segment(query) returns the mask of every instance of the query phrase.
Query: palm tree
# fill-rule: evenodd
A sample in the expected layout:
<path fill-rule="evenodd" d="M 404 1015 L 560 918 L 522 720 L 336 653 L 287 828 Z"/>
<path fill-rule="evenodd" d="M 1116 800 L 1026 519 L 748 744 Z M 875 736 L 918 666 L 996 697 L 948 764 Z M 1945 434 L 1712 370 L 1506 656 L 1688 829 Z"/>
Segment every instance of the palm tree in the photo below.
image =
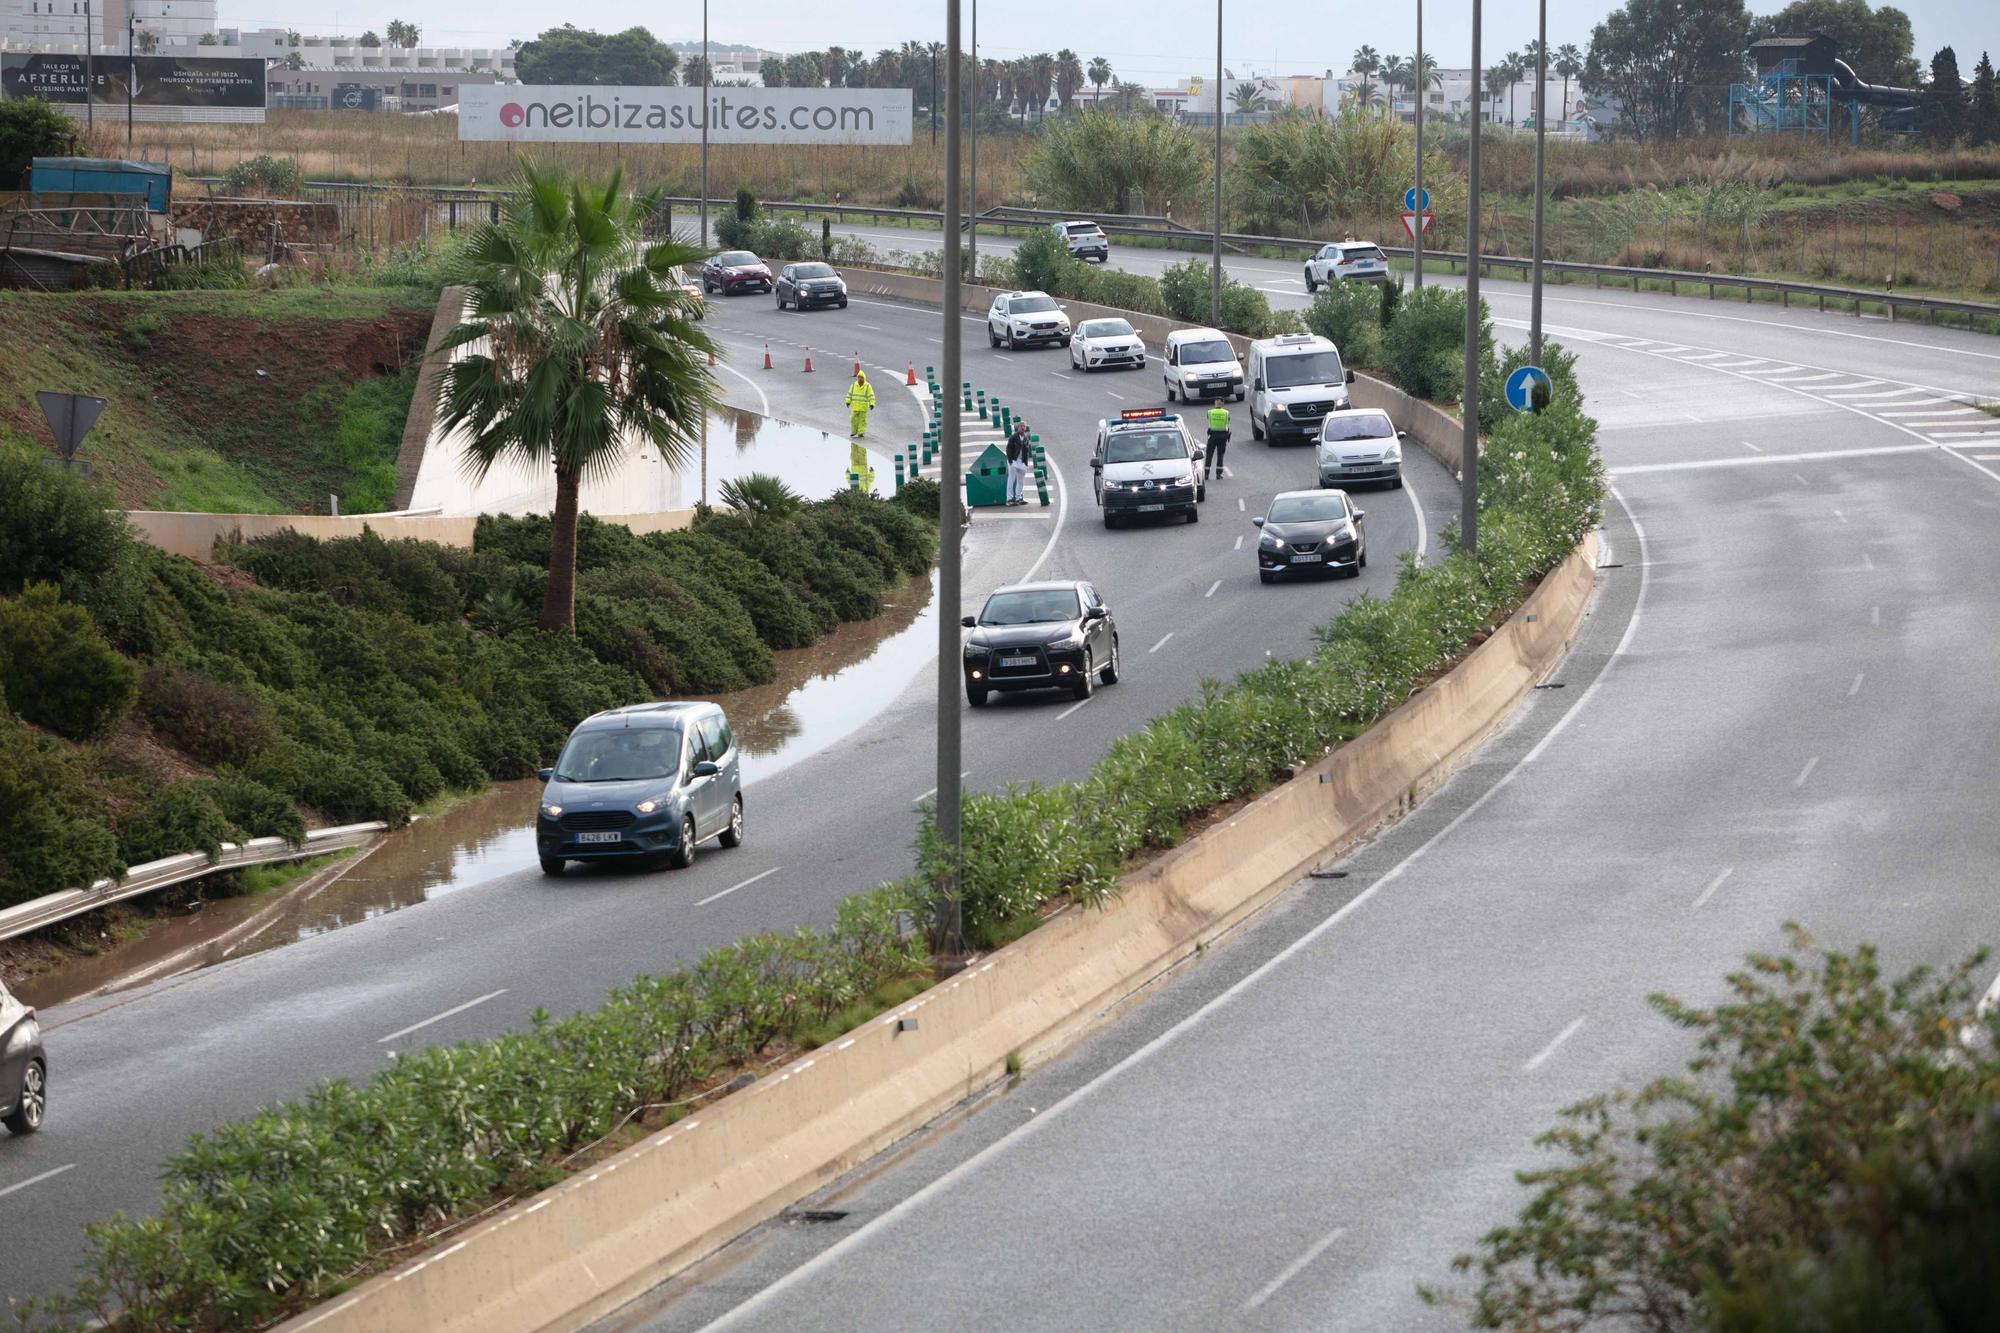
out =
<path fill-rule="evenodd" d="M 1045 120 L 1046 110 L 1052 88 L 1058 77 L 1058 57 L 1044 52 L 1028 57 L 1027 64 L 1038 123 Z"/>
<path fill-rule="evenodd" d="M 1585 62 L 1583 54 L 1576 45 L 1566 43 L 1556 49 L 1553 70 L 1564 79 L 1561 109 L 1561 120 L 1566 124 L 1569 105 L 1569 81 L 1583 72 Z"/>
<path fill-rule="evenodd" d="M 1383 82 L 1390 90 L 1390 101 L 1392 106 L 1396 90 L 1400 88 L 1409 80 L 1409 66 L 1407 61 L 1399 55 L 1390 55 L 1384 59 L 1381 69 Z"/>
<path fill-rule="evenodd" d="M 1254 82 L 1238 83 L 1231 93 L 1231 100 L 1236 112 L 1243 114 L 1250 114 L 1267 110 L 1269 104 L 1261 88 Z"/>
<path fill-rule="evenodd" d="M 1512 130 L 1518 123 L 1515 118 L 1515 85 L 1523 76 L 1526 67 L 1522 54 L 1517 51 L 1506 54 L 1499 67 L 1508 75 L 1507 93 L 1509 110 L 1508 127 Z"/>
<path fill-rule="evenodd" d="M 1084 81 L 1084 72 L 1079 56 L 1072 50 L 1065 48 L 1057 53 L 1055 77 L 1057 98 L 1064 113 L 1070 110 L 1074 96 Z"/>
<path fill-rule="evenodd" d="M 649 244 L 641 230 L 662 206 L 660 190 L 628 196 L 618 169 L 602 185 L 575 181 L 522 163 L 520 188 L 503 206 L 502 217 L 473 231 L 450 264 L 451 281 L 466 288 L 465 318 L 439 344 L 443 350 L 466 349 L 441 378 L 439 405 L 445 431 L 466 430 L 465 467 L 477 479 L 504 458 L 552 469 L 556 481 L 549 574 L 538 623 L 545 630 L 573 632 L 579 492 L 583 477 L 615 468 L 634 439 L 650 441 L 670 467 L 685 466 L 693 448 L 693 433 L 717 393 L 704 361 L 718 349 L 699 325 L 700 299 L 682 291 L 675 271 L 700 261 L 701 251 L 677 242 Z"/>
<path fill-rule="evenodd" d="M 1485 89 L 1488 102 L 1497 101 L 1498 97 L 1511 87 L 1512 77 L 1511 69 L 1504 59 L 1488 67 L 1485 79 Z"/>
<path fill-rule="evenodd" d="M 1538 53 L 1541 46 L 1540 38 L 1532 38 L 1527 40 L 1520 54 L 1522 77 L 1534 76 L 1538 69 Z M 1537 87 L 1533 91 L 1532 104 L 1538 120 L 1543 113 L 1544 91 L 1538 79 Z"/>
<path fill-rule="evenodd" d="M 1369 44 L 1356 49 L 1351 61 L 1351 70 L 1364 76 L 1356 97 L 1357 105 L 1365 107 L 1375 103 L 1377 99 L 1373 95 L 1372 77 L 1382 70 L 1382 62 L 1379 53 Z"/>
<path fill-rule="evenodd" d="M 1112 81 L 1113 75 L 1112 67 L 1105 57 L 1093 57 L 1085 73 L 1095 89 L 1096 96 L 1094 100 L 1102 100 L 1104 86 Z"/>
<path fill-rule="evenodd" d="M 756 515 L 782 517 L 797 513 L 803 506 L 804 498 L 776 475 L 751 471 L 740 477 L 721 481 L 719 488 L 719 497 L 724 505 L 744 515 L 747 521 L 753 521 Z"/>

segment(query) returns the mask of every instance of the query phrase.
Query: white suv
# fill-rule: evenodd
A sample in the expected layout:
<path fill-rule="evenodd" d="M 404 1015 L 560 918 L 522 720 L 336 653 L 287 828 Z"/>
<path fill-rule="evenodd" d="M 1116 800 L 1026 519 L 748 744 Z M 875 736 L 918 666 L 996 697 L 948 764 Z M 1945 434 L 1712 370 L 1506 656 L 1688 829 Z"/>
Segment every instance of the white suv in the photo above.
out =
<path fill-rule="evenodd" d="M 1050 230 L 1064 243 L 1072 257 L 1085 260 L 1094 259 L 1101 264 L 1108 261 L 1108 238 L 1098 223 L 1086 219 L 1053 223 Z"/>
<path fill-rule="evenodd" d="M 1017 291 L 998 294 L 994 299 L 988 315 L 989 342 L 992 346 L 1012 349 L 1039 344 L 1060 344 L 1069 341 L 1072 326 L 1064 309 L 1046 293 L 1037 291 Z"/>
<path fill-rule="evenodd" d="M 1309 293 L 1315 292 L 1319 286 L 1345 280 L 1384 282 L 1389 278 L 1386 256 L 1377 244 L 1363 242 L 1345 242 L 1324 245 L 1304 266 L 1305 285 Z"/>

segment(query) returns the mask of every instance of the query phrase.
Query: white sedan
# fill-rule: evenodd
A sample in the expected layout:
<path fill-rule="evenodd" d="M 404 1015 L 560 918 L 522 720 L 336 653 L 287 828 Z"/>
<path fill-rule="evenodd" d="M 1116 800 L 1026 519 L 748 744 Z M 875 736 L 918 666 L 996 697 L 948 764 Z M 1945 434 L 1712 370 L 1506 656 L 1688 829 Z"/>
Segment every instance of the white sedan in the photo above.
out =
<path fill-rule="evenodd" d="M 1118 318 L 1084 320 L 1076 327 L 1069 344 L 1070 362 L 1073 368 L 1086 371 L 1111 367 L 1144 368 L 1147 356 L 1143 342 L 1129 322 Z"/>

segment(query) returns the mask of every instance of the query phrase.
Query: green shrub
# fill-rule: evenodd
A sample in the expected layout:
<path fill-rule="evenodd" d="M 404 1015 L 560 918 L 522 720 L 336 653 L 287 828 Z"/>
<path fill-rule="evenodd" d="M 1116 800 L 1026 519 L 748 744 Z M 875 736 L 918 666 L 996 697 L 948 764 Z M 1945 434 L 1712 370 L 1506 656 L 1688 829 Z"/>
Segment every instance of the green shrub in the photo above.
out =
<path fill-rule="evenodd" d="M 302 175 L 298 162 L 291 158 L 274 158 L 267 154 L 259 154 L 251 158 L 239 160 L 225 171 L 221 185 L 221 193 L 226 196 L 260 195 L 270 197 L 297 197 L 302 186 Z"/>
<path fill-rule="evenodd" d="M 157 735 L 167 743 L 207 765 L 243 763 L 271 742 L 274 732 L 259 702 L 242 689 L 226 687 L 198 672 L 166 665 L 154 665 L 146 670 L 140 681 L 140 710 Z"/>
<path fill-rule="evenodd" d="M 118 821 L 116 829 L 120 853 L 128 864 L 140 864 L 187 852 L 202 852 L 212 860 L 220 853 L 222 843 L 232 839 L 233 827 L 204 783 L 179 782 L 156 791 Z"/>
<path fill-rule="evenodd" d="M 1163 271 L 1160 281 L 1163 302 L 1169 316 L 1189 323 L 1208 324 L 1211 312 L 1211 268 L 1208 261 L 1191 258 L 1169 266 Z"/>
<path fill-rule="evenodd" d="M 112 575 L 132 544 L 125 524 L 105 493 L 71 474 L 38 465 L 40 460 L 26 454 L 0 452 L 0 595 L 15 595 L 33 581 L 58 584 L 68 599 L 89 604 L 95 591 Z"/>
<path fill-rule="evenodd" d="M 237 842 L 259 837 L 282 837 L 295 846 L 304 845 L 306 829 L 294 804 L 284 796 L 254 779 L 233 773 L 207 785 L 207 794 L 235 831 Z"/>
<path fill-rule="evenodd" d="M 894 504 L 920 519 L 931 521 L 933 533 L 940 510 L 940 498 L 939 485 L 935 480 L 925 477 L 918 477 L 908 480 L 892 499 Z"/>
<path fill-rule="evenodd" d="M 1336 282 L 1325 286 L 1313 297 L 1304 317 L 1305 326 L 1313 333 L 1330 340 L 1338 347 L 1344 364 L 1353 367 L 1367 367 L 1379 364 L 1382 350 L 1381 301 L 1378 293 L 1365 283 Z"/>
<path fill-rule="evenodd" d="M 0 676 L 8 705 L 21 717 L 71 739 L 83 739 L 102 734 L 124 716 L 136 696 L 136 670 L 107 644 L 81 606 L 63 602 L 58 588 L 45 582 L 29 584 L 19 598 L 0 602 Z"/>
<path fill-rule="evenodd" d="M 0 710 L 0 908 L 61 891 L 87 887 L 98 879 L 122 873 L 124 866 L 102 799 L 92 791 L 78 751 L 51 737 L 41 734 Z"/>
<path fill-rule="evenodd" d="M 1463 292 L 1429 285 L 1401 300 L 1384 339 L 1383 363 L 1396 385 L 1415 396 L 1437 402 L 1456 402 L 1462 397 L 1466 310 Z M 1482 300 L 1479 363 L 1483 366 L 1491 362 L 1493 342 L 1491 320 Z"/>
<path fill-rule="evenodd" d="M 1212 268 L 1209 260 L 1191 258 L 1166 268 L 1159 282 L 1164 312 L 1176 319 L 1199 324 L 1211 324 Z M 1290 328 L 1293 322 L 1288 312 L 1282 315 L 1272 312 L 1264 293 L 1231 279 L 1225 273 L 1221 295 L 1219 327 L 1253 338 L 1269 337 Z"/>

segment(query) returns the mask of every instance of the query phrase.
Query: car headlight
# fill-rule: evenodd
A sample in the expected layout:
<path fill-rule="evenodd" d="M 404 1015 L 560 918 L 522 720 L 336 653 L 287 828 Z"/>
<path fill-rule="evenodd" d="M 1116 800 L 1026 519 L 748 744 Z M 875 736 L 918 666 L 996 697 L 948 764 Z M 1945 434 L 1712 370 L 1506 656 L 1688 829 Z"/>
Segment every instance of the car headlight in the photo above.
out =
<path fill-rule="evenodd" d="M 660 803 L 658 799 L 648 799 L 640 802 L 635 806 L 637 813 L 644 815 L 654 813 Z"/>
<path fill-rule="evenodd" d="M 964 655 L 968 658 L 983 657 L 987 655 L 990 650 L 986 647 L 974 645 L 967 645 L 964 649 Z"/>
<path fill-rule="evenodd" d="M 1073 632 L 1066 632 L 1047 640 L 1046 647 L 1057 649 L 1068 649 L 1080 646 L 1080 638 Z"/>
<path fill-rule="evenodd" d="M 1401 454 L 1399 442 L 1393 442 L 1388 445 L 1383 454 L 1383 461 L 1400 462 Z"/>
<path fill-rule="evenodd" d="M 1260 548 L 1273 551 L 1285 549 L 1287 544 L 1283 539 L 1272 534 L 1265 534 L 1260 541 Z"/>
<path fill-rule="evenodd" d="M 558 804 L 543 804 L 541 808 L 544 815 L 553 818 L 560 817 L 563 812 L 563 807 Z"/>
<path fill-rule="evenodd" d="M 1335 398 L 1334 402 L 1337 409 L 1344 410 L 1350 408 L 1350 400 L 1347 395 L 1341 394 Z"/>
<path fill-rule="evenodd" d="M 1279 403 L 1273 403 L 1270 410 L 1273 415 L 1289 415 L 1289 409 L 1285 404 Z"/>

